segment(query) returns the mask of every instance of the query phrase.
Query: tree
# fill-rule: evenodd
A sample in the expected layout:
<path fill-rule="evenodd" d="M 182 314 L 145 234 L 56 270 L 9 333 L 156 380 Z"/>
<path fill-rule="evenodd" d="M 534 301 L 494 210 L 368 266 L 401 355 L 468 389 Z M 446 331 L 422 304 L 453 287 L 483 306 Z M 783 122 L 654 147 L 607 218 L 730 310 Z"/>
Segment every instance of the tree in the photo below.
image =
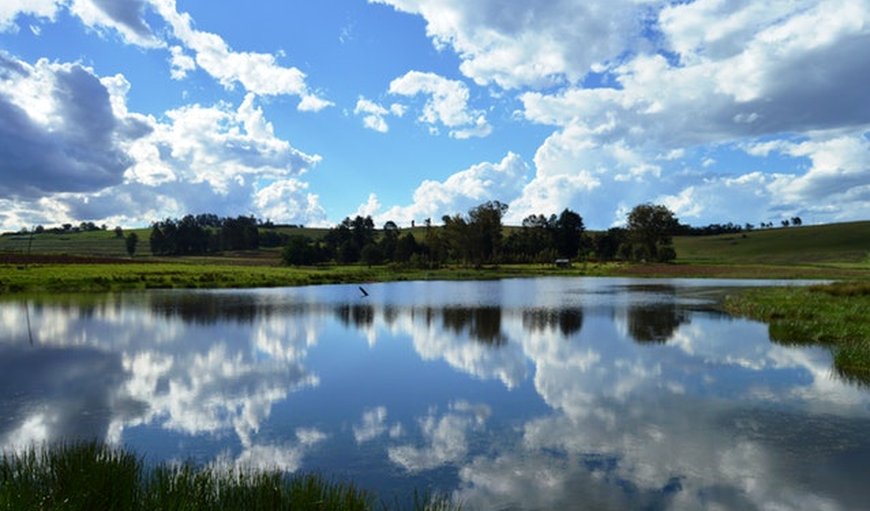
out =
<path fill-rule="evenodd" d="M 495 262 L 499 253 L 502 241 L 502 219 L 509 206 L 498 201 L 488 201 L 469 210 L 469 220 L 467 224 L 470 231 L 470 256 L 477 267 L 487 262 Z"/>
<path fill-rule="evenodd" d="M 628 233 L 626 229 L 618 227 L 614 227 L 603 233 L 598 235 L 595 239 L 595 253 L 599 261 L 607 261 L 615 259 L 619 255 L 620 247 L 624 246 L 628 241 Z"/>
<path fill-rule="evenodd" d="M 467 221 L 461 215 L 457 214 L 453 216 L 445 215 L 441 218 L 444 225 L 442 231 L 443 239 L 443 243 L 446 247 L 446 257 L 457 261 L 468 262 L 470 258 L 471 248 L 471 243 L 470 230 Z"/>
<path fill-rule="evenodd" d="M 124 237 L 123 228 L 119 226 L 116 226 L 114 229 L 114 233 L 117 238 L 122 238 Z"/>
<path fill-rule="evenodd" d="M 242 250 L 257 249 L 259 246 L 259 233 L 256 218 L 252 217 L 239 216 L 236 218 L 225 218 L 220 225 L 220 244 L 222 249 L 227 250 Z M 210 219 L 206 217 L 199 221 L 200 225 L 205 226 L 209 226 Z M 202 218 L 206 215 L 200 215 Z"/>
<path fill-rule="evenodd" d="M 419 246 L 415 238 L 412 233 L 409 232 L 400 238 L 397 242 L 393 256 L 393 261 L 400 263 L 407 263 L 415 253 L 419 253 Z"/>
<path fill-rule="evenodd" d="M 166 238 L 159 224 L 160 223 L 153 223 L 149 239 L 150 249 L 153 255 L 162 255 L 166 254 Z"/>
<path fill-rule="evenodd" d="M 379 245 L 371 243 L 364 246 L 361 251 L 361 258 L 362 262 L 369 266 L 378 265 L 383 262 L 383 253 Z"/>
<path fill-rule="evenodd" d="M 380 244 L 382 249 L 383 257 L 388 260 L 394 260 L 395 252 L 399 237 L 399 229 L 395 222 L 391 221 L 387 221 L 383 227 L 383 237 Z"/>
<path fill-rule="evenodd" d="M 802 224 L 802 219 L 798 216 L 796 216 L 791 219 L 791 221 L 792 225 L 797 226 L 801 226 Z"/>
<path fill-rule="evenodd" d="M 130 232 L 125 239 L 126 248 L 127 252 L 132 259 L 136 251 L 138 242 L 139 240 L 138 235 L 134 232 Z"/>
<path fill-rule="evenodd" d="M 289 237 L 286 245 L 282 253 L 282 258 L 285 264 L 297 266 L 304 265 L 312 265 L 318 262 L 318 257 L 317 250 L 313 245 L 311 239 L 302 235 L 294 235 Z"/>
<path fill-rule="evenodd" d="M 370 215 L 364 218 L 358 215 L 351 221 L 351 229 L 353 240 L 356 246 L 357 251 L 361 251 L 363 247 L 373 242 L 374 240 L 374 223 Z"/>
<path fill-rule="evenodd" d="M 585 227 L 581 216 L 575 212 L 566 208 L 559 216 L 555 222 L 553 228 L 553 232 L 554 244 L 559 256 L 565 258 L 575 258 L 583 244 L 583 240 Z"/>
<path fill-rule="evenodd" d="M 628 233 L 631 244 L 631 258 L 635 260 L 651 260 L 663 262 L 674 259 L 676 255 L 672 247 L 672 233 L 678 228 L 679 223 L 673 212 L 663 205 L 642 204 L 635 207 L 628 215 Z"/>

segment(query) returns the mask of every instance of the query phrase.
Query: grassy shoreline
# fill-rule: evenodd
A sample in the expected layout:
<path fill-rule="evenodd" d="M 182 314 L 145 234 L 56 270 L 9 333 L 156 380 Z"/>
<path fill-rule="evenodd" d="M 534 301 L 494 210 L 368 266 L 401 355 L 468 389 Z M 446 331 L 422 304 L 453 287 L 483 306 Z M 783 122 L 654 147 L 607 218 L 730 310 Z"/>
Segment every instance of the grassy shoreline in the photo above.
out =
<path fill-rule="evenodd" d="M 870 280 L 870 273 L 864 269 L 827 265 L 780 266 L 776 265 L 746 265 L 578 263 L 572 268 L 557 268 L 549 264 L 505 265 L 484 268 L 448 267 L 436 269 L 420 269 L 391 266 L 335 265 L 312 267 L 287 267 L 264 265 L 233 264 L 232 260 L 222 263 L 192 259 L 180 259 L 176 261 L 39 263 L 33 264 L 0 264 L 0 293 L 77 292 L 97 292 L 159 288 L 239 288 L 272 287 L 413 280 L 480 280 L 523 277 L 558 276 L 602 276 L 692 278 L 822 279 L 827 280 L 843 279 Z"/>
<path fill-rule="evenodd" d="M 746 290 L 726 298 L 722 307 L 732 315 L 752 318 L 767 323 L 771 340 L 787 345 L 819 345 L 828 347 L 833 352 L 835 372 L 847 380 L 870 385 L 870 282 L 841 282 L 802 288 L 770 288 Z"/>
<path fill-rule="evenodd" d="M 0 510 L 40 509 L 45 510 L 235 510 L 242 509 L 285 510 L 302 509 L 347 510 L 398 509 L 400 505 L 389 505 L 370 492 L 358 488 L 351 483 L 333 482 L 317 474 L 286 475 L 278 471 L 264 471 L 242 468 L 165 464 L 149 467 L 135 453 L 96 442 L 58 444 L 37 448 L 32 447 L 21 453 L 4 453 L 0 459 Z M 421 497 L 415 493 L 411 509 L 448 511 L 459 508 L 443 497 Z"/>

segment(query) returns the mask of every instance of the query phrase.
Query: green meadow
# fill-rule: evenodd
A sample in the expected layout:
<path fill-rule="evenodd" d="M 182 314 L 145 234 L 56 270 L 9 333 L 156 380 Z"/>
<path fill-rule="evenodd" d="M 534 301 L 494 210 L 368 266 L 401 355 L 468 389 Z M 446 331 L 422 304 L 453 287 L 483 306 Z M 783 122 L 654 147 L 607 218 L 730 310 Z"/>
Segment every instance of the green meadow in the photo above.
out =
<path fill-rule="evenodd" d="M 711 236 L 684 236 L 675 238 L 674 242 L 678 257 L 678 262 L 696 264 L 750 265 L 755 264 L 768 265 L 837 267 L 870 270 L 870 221 L 757 230 L 742 233 Z"/>

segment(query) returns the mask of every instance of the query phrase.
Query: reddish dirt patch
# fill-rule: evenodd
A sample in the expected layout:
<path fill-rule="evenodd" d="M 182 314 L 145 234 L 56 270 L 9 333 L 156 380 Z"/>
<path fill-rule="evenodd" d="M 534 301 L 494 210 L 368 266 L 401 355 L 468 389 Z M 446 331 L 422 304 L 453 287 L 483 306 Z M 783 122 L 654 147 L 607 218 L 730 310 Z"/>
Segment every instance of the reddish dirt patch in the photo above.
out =
<path fill-rule="evenodd" d="M 143 260 L 134 260 L 127 258 L 120 258 L 89 256 L 76 256 L 60 254 L 33 254 L 29 255 L 21 254 L 0 254 L 0 264 L 120 264 L 152 262 Z"/>

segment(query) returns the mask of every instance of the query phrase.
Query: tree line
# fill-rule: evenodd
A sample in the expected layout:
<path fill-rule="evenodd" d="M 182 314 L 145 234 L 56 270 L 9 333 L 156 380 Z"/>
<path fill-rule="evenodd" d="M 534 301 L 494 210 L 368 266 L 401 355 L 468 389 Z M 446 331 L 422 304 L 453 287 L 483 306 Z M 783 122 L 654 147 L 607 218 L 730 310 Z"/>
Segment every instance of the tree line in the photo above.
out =
<path fill-rule="evenodd" d="M 640 204 L 627 214 L 625 226 L 594 233 L 587 232 L 581 215 L 567 208 L 557 215 L 531 214 L 518 226 L 507 227 L 502 223 L 509 206 L 495 199 L 471 208 L 464 214 L 443 215 L 441 227 L 434 227 L 428 218 L 421 227 L 402 230 L 392 221 L 387 221 L 379 230 L 370 216 L 347 217 L 319 239 L 301 234 L 289 235 L 275 230 L 271 221 L 264 222 L 253 216 L 222 217 L 212 214 L 188 215 L 178 219 L 169 218 L 152 224 L 149 240 L 151 252 L 156 255 L 199 255 L 229 250 L 250 250 L 262 247 L 283 247 L 282 258 L 287 265 L 313 265 L 326 263 L 379 265 L 392 264 L 423 268 L 436 268 L 449 264 L 477 267 L 505 263 L 553 263 L 559 260 L 633 261 L 666 262 L 677 258 L 672 241 L 673 235 L 707 235 L 739 232 L 754 229 L 753 225 L 713 224 L 702 227 L 692 227 L 680 223 L 675 214 L 664 205 Z M 130 255 L 135 251 L 136 240 L 127 240 Z M 789 220 L 789 225 L 802 225 L 799 216 Z"/>
<path fill-rule="evenodd" d="M 446 215 L 442 217 L 443 227 L 435 228 L 427 218 L 424 228 L 401 231 L 394 222 L 388 220 L 378 232 L 371 217 L 347 217 L 319 240 L 301 234 L 290 236 L 283 252 L 284 263 L 292 265 L 311 265 L 335 261 L 341 264 L 361 263 L 372 265 L 388 263 L 427 268 L 435 268 L 449 264 L 479 267 L 498 263 L 552 263 L 558 259 L 575 260 L 580 259 L 649 261 L 666 262 L 676 258 L 671 238 L 681 225 L 672 211 L 663 205 L 643 204 L 636 207 L 628 214 L 626 228 L 614 228 L 594 236 L 587 233 L 581 215 L 567 208 L 558 215 L 528 215 L 519 227 L 505 228 L 502 221 L 509 207 L 499 201 L 488 201 L 470 209 L 466 214 Z"/>
<path fill-rule="evenodd" d="M 151 252 L 155 255 L 199 255 L 227 250 L 248 250 L 260 248 L 259 222 L 254 216 L 222 217 L 212 214 L 201 214 L 199 215 L 187 215 L 180 219 L 169 218 L 152 224 L 149 239 Z"/>

